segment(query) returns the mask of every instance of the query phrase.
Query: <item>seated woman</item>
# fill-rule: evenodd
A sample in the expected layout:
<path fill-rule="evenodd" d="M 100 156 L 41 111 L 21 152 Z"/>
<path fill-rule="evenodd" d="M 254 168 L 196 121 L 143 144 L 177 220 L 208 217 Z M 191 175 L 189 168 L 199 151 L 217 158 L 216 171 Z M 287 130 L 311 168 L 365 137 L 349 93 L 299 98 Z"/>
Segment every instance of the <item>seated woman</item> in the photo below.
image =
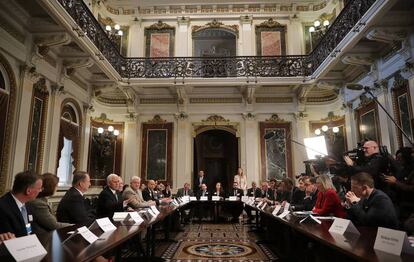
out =
<path fill-rule="evenodd" d="M 43 190 L 38 194 L 37 198 L 27 203 L 26 205 L 29 206 L 33 216 L 33 220 L 32 229 L 35 234 L 42 233 L 50 231 L 72 225 L 73 224 L 57 222 L 56 217 L 52 213 L 51 209 L 47 202 L 48 197 L 54 194 L 56 191 L 59 179 L 56 175 L 50 173 L 46 173 L 42 175 L 43 185 Z"/>
<path fill-rule="evenodd" d="M 221 184 L 222 183 L 218 182 L 216 184 L 215 190 L 212 195 L 215 196 L 219 196 L 221 200 L 222 199 L 225 197 L 225 193 L 221 186 Z"/>
<path fill-rule="evenodd" d="M 316 184 L 318 191 L 318 193 L 315 206 L 312 211 L 318 215 L 324 215 L 328 216 L 332 215 L 336 217 L 342 218 L 346 218 L 346 213 L 337 194 L 332 182 L 331 178 L 327 175 L 321 175 L 316 179 Z"/>

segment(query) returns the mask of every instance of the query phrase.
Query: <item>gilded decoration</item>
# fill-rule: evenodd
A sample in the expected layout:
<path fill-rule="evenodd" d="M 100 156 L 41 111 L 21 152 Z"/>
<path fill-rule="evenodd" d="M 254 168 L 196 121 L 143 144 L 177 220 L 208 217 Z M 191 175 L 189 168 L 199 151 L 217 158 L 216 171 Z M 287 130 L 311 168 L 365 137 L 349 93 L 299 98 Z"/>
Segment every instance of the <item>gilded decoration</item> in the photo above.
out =
<path fill-rule="evenodd" d="M 11 67 L 9 63 L 5 57 L 0 53 L 0 64 L 2 65 L 6 72 L 9 84 L 9 92 L 8 99 L 9 97 L 8 106 L 7 120 L 5 124 L 4 135 L 4 142 L 3 146 L 0 150 L 4 150 L 0 156 L 0 195 L 4 194 L 8 188 L 7 187 L 9 183 L 8 179 L 9 169 L 8 171 L 9 166 L 10 150 L 12 139 L 12 129 L 14 121 L 13 117 L 15 112 L 16 96 L 16 80 Z M 24 75 L 24 70 L 22 75 Z"/>
<path fill-rule="evenodd" d="M 169 25 L 165 23 L 160 20 L 156 23 L 150 26 L 145 28 L 145 29 L 156 30 L 174 29 L 175 29 L 174 27 Z"/>
<path fill-rule="evenodd" d="M 152 58 L 161 57 L 173 57 L 174 55 L 175 30 L 176 28 L 160 21 L 148 27 L 145 27 L 144 31 L 145 39 L 145 47 L 146 57 L 154 57 Z"/>
<path fill-rule="evenodd" d="M 221 22 L 220 22 L 215 19 L 213 19 L 213 21 L 203 26 L 200 26 L 196 25 L 192 26 L 192 34 L 194 37 L 194 34 L 200 31 L 207 29 L 218 28 L 222 29 L 226 29 L 232 32 L 236 35 L 237 39 L 239 36 L 239 32 L 238 25 L 225 25 Z"/>
<path fill-rule="evenodd" d="M 163 119 L 160 115 L 156 115 L 152 118 L 154 119 L 148 120 L 148 122 L 146 123 L 153 124 L 163 124 L 167 122 L 167 121 Z"/>
<path fill-rule="evenodd" d="M 193 129 L 192 136 L 195 137 L 201 133 L 205 132 L 205 131 L 217 129 L 232 133 L 233 134 L 237 137 L 240 137 L 240 124 L 237 122 L 231 122 L 223 117 L 219 115 L 212 115 L 208 117 L 200 122 L 198 122 L 192 123 Z"/>
<path fill-rule="evenodd" d="M 394 76 L 394 80 L 392 88 L 392 90 L 397 90 L 402 89 L 408 87 L 409 82 L 408 79 L 404 79 L 401 75 L 400 73 L 399 73 Z"/>
<path fill-rule="evenodd" d="M 281 118 L 280 118 L 278 114 L 272 114 L 272 116 L 268 119 L 265 120 L 265 122 L 281 123 L 286 123 L 289 122 L 285 120 Z"/>
<path fill-rule="evenodd" d="M 270 19 L 256 26 L 256 27 L 273 28 L 280 27 L 284 27 L 284 25 L 283 25 L 278 22 L 274 20 L 272 19 L 274 18 L 270 18 Z"/>
<path fill-rule="evenodd" d="M 114 123 L 115 122 L 111 119 L 108 119 L 106 114 L 105 113 L 101 113 L 101 115 L 99 117 L 91 118 L 91 120 L 99 123 L 104 124 Z"/>
<path fill-rule="evenodd" d="M 334 112 L 330 111 L 329 113 L 328 111 L 328 115 L 327 117 L 320 120 L 322 122 L 338 121 L 344 119 L 345 116 L 339 116 L 334 114 Z"/>

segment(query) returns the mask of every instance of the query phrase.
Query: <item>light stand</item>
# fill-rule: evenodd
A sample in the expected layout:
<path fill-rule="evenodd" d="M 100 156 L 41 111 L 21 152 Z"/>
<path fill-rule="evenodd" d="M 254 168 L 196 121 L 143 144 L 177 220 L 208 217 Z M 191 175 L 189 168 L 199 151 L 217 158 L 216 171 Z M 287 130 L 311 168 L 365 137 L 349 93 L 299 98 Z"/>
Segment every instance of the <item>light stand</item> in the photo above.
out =
<path fill-rule="evenodd" d="M 370 87 L 366 86 L 363 87 L 365 93 L 369 94 L 375 102 L 386 114 L 394 124 L 404 136 L 413 147 L 414 145 L 414 144 L 410 137 L 406 134 L 402 128 L 394 119 L 381 103 L 380 103 L 373 93 L 371 92 Z"/>

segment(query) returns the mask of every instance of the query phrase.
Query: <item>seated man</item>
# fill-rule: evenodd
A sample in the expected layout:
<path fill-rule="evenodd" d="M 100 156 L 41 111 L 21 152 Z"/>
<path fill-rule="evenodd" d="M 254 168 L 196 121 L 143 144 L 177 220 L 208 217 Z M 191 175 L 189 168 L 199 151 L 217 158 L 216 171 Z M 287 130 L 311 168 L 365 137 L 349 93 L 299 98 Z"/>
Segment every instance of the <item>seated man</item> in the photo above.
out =
<path fill-rule="evenodd" d="M 239 201 L 237 203 L 227 203 L 229 204 L 228 207 L 232 216 L 232 222 L 237 222 L 243 210 L 243 203 Z M 238 199 L 236 200 L 240 200 L 244 193 L 242 189 L 239 189 L 239 186 L 237 181 L 234 181 L 233 184 L 233 188 L 229 191 L 228 195 L 229 197 L 234 196 Z"/>
<path fill-rule="evenodd" d="M 36 198 L 38 193 L 42 191 L 42 177 L 33 172 L 27 171 L 16 174 L 14 181 L 12 191 L 4 195 L 0 199 L 0 233 L 8 233 L 3 235 L 2 234 L 2 239 L 7 239 L 13 236 L 13 234 L 17 237 L 25 236 L 31 233 L 31 229 L 32 215 L 30 215 L 30 210 L 27 209 L 25 203 Z"/>
<path fill-rule="evenodd" d="M 123 200 L 129 200 L 128 206 L 132 208 L 132 209 L 136 209 L 146 207 L 148 207 L 156 204 L 156 202 L 151 200 L 147 201 L 144 200 L 142 195 L 142 191 L 140 190 L 141 184 L 141 178 L 137 176 L 133 176 L 130 181 L 130 186 L 127 187 L 124 191 L 122 195 Z"/>
<path fill-rule="evenodd" d="M 268 204 L 272 204 L 273 203 L 275 199 L 274 197 L 274 193 L 272 189 L 268 187 L 270 186 L 269 185 L 267 181 L 263 181 L 261 187 L 261 194 L 259 195 L 259 199 L 268 203 Z"/>
<path fill-rule="evenodd" d="M 188 203 L 184 209 L 182 208 L 180 208 L 181 219 L 183 220 L 184 224 L 189 223 L 190 219 L 191 221 L 192 213 L 192 204 L 190 203 Z M 194 194 L 190 187 L 189 183 L 185 183 L 183 188 L 179 188 L 177 191 L 176 197 L 190 196 L 194 196 Z"/>
<path fill-rule="evenodd" d="M 177 192 L 176 196 L 179 197 L 188 196 L 192 196 L 194 195 L 193 191 L 188 187 L 190 187 L 189 183 L 185 183 L 183 188 L 178 189 Z"/>
<path fill-rule="evenodd" d="M 115 212 L 123 212 L 130 200 L 125 200 L 123 201 L 121 193 L 117 191 L 119 187 L 120 180 L 118 175 L 114 174 L 109 174 L 106 180 L 108 185 L 101 191 L 98 197 L 97 208 L 97 217 L 101 218 L 105 217 L 112 218 Z"/>
<path fill-rule="evenodd" d="M 207 186 L 206 184 L 202 184 L 200 189 L 197 193 L 197 198 L 199 201 L 202 196 L 204 197 L 208 197 L 206 198 L 209 199 L 209 192 L 207 190 Z"/>
<path fill-rule="evenodd" d="M 212 209 L 211 203 L 208 202 L 206 203 L 202 201 L 200 202 L 198 202 L 196 208 L 195 206 L 196 215 L 198 218 L 200 222 L 202 220 L 200 219 L 207 217 L 211 217 L 211 212 L 213 208 Z M 203 183 L 201 186 L 200 190 L 197 193 L 197 199 L 200 200 L 202 196 L 203 197 L 207 197 L 207 200 L 210 200 L 210 195 L 207 189 L 207 185 Z"/>
<path fill-rule="evenodd" d="M 351 191 L 346 193 L 346 209 L 348 217 L 351 221 L 357 225 L 362 226 L 385 227 L 394 229 L 398 227 L 398 221 L 395 210 L 390 198 L 383 192 L 374 188 L 374 181 L 371 175 L 367 173 L 361 172 L 351 177 Z"/>
<path fill-rule="evenodd" d="M 142 194 L 144 201 L 152 201 L 156 202 L 157 206 L 160 202 L 160 200 L 158 199 L 158 195 L 155 190 L 156 186 L 156 182 L 153 180 L 148 180 L 147 185 L 147 186 L 142 192 Z"/>
<path fill-rule="evenodd" d="M 302 203 L 297 203 L 293 205 L 292 206 L 292 210 L 297 211 L 311 211 L 314 207 L 316 203 L 318 192 L 316 185 L 316 178 L 314 177 L 308 177 L 304 179 L 305 193 Z"/>
<path fill-rule="evenodd" d="M 84 195 L 91 185 L 90 180 L 89 174 L 83 171 L 76 171 L 73 176 L 72 186 L 66 193 L 61 200 L 58 206 L 56 215 L 58 222 L 63 222 L 76 224 L 89 225 L 95 220 L 96 216 L 95 211 L 86 201 Z"/>
<path fill-rule="evenodd" d="M 252 187 L 247 190 L 247 196 L 252 197 L 260 197 L 261 195 L 261 191 L 259 187 L 258 189 L 256 182 L 252 182 Z"/>

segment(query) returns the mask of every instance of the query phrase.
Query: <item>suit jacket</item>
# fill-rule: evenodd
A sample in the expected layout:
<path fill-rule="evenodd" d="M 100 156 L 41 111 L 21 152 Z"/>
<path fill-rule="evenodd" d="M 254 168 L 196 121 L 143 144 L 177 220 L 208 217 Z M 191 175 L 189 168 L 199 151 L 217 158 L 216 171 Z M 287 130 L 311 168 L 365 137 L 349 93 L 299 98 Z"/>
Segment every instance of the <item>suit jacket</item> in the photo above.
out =
<path fill-rule="evenodd" d="M 398 227 L 398 221 L 396 213 L 393 205 L 390 198 L 383 192 L 379 190 L 375 189 L 374 190 L 367 199 L 362 199 L 356 204 L 351 206 L 347 211 L 348 218 L 353 221 L 357 225 L 362 226 L 385 227 L 394 229 Z"/>
<path fill-rule="evenodd" d="M 165 198 L 171 197 L 172 194 L 171 191 L 167 191 L 165 189 L 161 191 L 163 192 L 162 193 L 163 197 L 167 197 Z"/>
<path fill-rule="evenodd" d="M 16 237 L 26 236 L 27 234 L 26 226 L 21 212 L 18 207 L 11 193 L 11 191 L 0 198 L 0 233 L 5 233 L 9 232 L 14 233 Z M 30 208 L 26 206 L 27 213 L 30 215 Z"/>
<path fill-rule="evenodd" d="M 181 189 L 178 189 L 176 196 L 179 197 L 185 196 L 184 195 L 184 188 L 179 188 Z M 187 194 L 190 196 L 194 196 L 194 192 L 190 189 L 189 188 Z"/>
<path fill-rule="evenodd" d="M 244 193 L 242 189 L 233 189 L 235 188 L 231 189 L 228 193 L 228 196 L 235 196 L 241 198 L 244 194 Z"/>
<path fill-rule="evenodd" d="M 268 188 L 266 192 L 262 190 L 261 189 L 260 196 L 261 198 L 265 198 L 265 197 L 270 200 L 275 200 L 274 195 L 274 193 L 272 189 L 270 188 Z"/>
<path fill-rule="evenodd" d="M 346 217 L 346 213 L 336 192 L 334 189 L 329 189 L 324 192 L 318 192 L 316 203 L 314 208 L 312 211 L 317 214 L 320 215 L 333 215 L 340 218 L 344 218 Z"/>
<path fill-rule="evenodd" d="M 149 206 L 149 202 L 145 201 L 142 195 L 142 191 L 139 189 L 136 191 L 132 189 L 132 188 L 128 186 L 124 191 L 122 195 L 123 200 L 127 200 L 132 198 L 132 199 L 128 204 L 131 208 L 136 209 Z"/>
<path fill-rule="evenodd" d="M 286 201 L 290 203 L 291 201 L 292 196 L 292 192 L 290 191 L 281 191 L 283 192 L 279 192 L 278 191 L 276 200 L 279 202 L 281 202 Z"/>
<path fill-rule="evenodd" d="M 71 187 L 66 193 L 61 200 L 58 206 L 56 216 L 58 221 L 63 222 L 76 224 L 89 225 L 95 220 L 96 216 L 95 210 L 87 203 L 85 197 L 81 195 L 79 191 L 75 188 Z"/>
<path fill-rule="evenodd" d="M 249 188 L 247 191 L 247 196 L 252 197 L 261 197 L 261 189 L 257 187 L 256 188 L 254 191 L 253 188 Z"/>
<path fill-rule="evenodd" d="M 202 195 L 203 191 L 201 190 L 200 189 L 197 193 L 197 199 L 199 200 Z M 210 193 L 207 191 L 206 190 L 204 194 L 208 197 L 206 198 L 210 199 Z"/>
<path fill-rule="evenodd" d="M 207 186 L 207 180 L 205 176 L 203 176 L 202 183 L 199 183 L 200 179 L 200 178 L 198 175 L 197 178 L 195 180 L 195 187 L 193 188 L 198 189 L 199 189 L 201 184 L 206 184 Z"/>
<path fill-rule="evenodd" d="M 212 196 L 217 196 L 225 198 L 223 197 L 225 197 L 225 193 L 223 189 L 222 188 L 219 192 L 215 191 L 212 193 Z"/>
<path fill-rule="evenodd" d="M 148 189 L 150 188 L 145 188 L 142 192 L 143 199 L 146 201 L 151 201 L 149 200 L 155 201 L 158 206 L 159 202 L 159 201 L 157 193 L 153 190 Z"/>
<path fill-rule="evenodd" d="M 52 213 L 51 209 L 47 202 L 46 196 L 41 198 L 37 198 L 27 203 L 26 206 L 28 206 L 32 212 L 34 218 L 33 223 L 32 229 L 35 234 L 48 232 L 57 229 L 72 225 L 69 223 L 58 222 L 56 218 Z"/>
<path fill-rule="evenodd" d="M 311 211 L 314 207 L 315 206 L 318 193 L 317 189 L 315 192 L 311 193 L 309 197 L 306 197 L 306 192 L 302 202 L 303 203 L 295 203 L 294 206 L 294 210 L 297 211 Z"/>
<path fill-rule="evenodd" d="M 118 192 L 116 190 L 115 194 L 117 194 L 117 199 L 115 196 L 112 192 L 108 186 L 106 186 L 101 192 L 98 197 L 97 208 L 97 216 L 101 218 L 106 217 L 112 218 L 114 214 L 114 212 L 122 212 L 123 210 L 123 204 L 122 195 Z"/>
<path fill-rule="evenodd" d="M 292 195 L 290 203 L 293 205 L 302 204 L 303 204 L 304 196 L 305 198 L 306 194 L 305 191 L 300 190 L 298 187 L 294 187 L 293 192 L 292 190 Z"/>

